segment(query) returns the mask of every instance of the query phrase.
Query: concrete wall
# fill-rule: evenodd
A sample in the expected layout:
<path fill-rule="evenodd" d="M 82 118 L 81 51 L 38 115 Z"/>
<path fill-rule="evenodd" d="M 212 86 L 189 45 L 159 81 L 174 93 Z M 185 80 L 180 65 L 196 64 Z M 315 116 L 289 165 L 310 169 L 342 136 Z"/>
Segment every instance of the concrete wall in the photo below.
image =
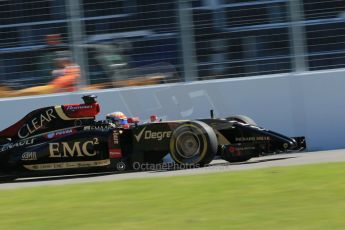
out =
<path fill-rule="evenodd" d="M 129 116 L 138 116 L 143 120 L 147 120 L 150 115 L 155 114 L 164 119 L 186 119 L 209 117 L 209 109 L 214 109 L 216 117 L 225 117 L 232 114 L 242 114 L 250 116 L 261 126 L 291 136 L 298 136 L 303 135 L 307 137 L 307 143 L 309 150 L 319 150 L 345 148 L 345 91 L 345 69 L 331 72 L 317 72 L 298 74 L 287 74 L 245 78 L 218 80 L 179 84 L 162 85 L 138 88 L 127 88 L 68 94 L 61 94 L 33 97 L 5 99 L 0 100 L 1 111 L 0 116 L 0 130 L 5 128 L 19 119 L 35 108 L 57 104 L 80 103 L 82 95 L 91 93 L 97 95 L 102 107 L 101 115 L 97 119 L 102 119 L 106 113 L 114 111 L 123 111 Z"/>

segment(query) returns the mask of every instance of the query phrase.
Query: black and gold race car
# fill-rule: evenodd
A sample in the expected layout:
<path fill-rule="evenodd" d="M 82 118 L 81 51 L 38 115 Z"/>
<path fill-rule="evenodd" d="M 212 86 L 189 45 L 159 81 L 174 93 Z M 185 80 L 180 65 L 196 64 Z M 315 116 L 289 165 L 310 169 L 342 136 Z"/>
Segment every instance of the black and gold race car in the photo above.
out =
<path fill-rule="evenodd" d="M 84 103 L 52 106 L 38 109 L 31 112 L 16 123 L 0 132 L 0 174 L 16 176 L 71 172 L 83 169 L 87 171 L 97 168 L 116 170 L 133 169 L 133 164 L 142 164 L 146 163 L 159 164 L 168 153 L 176 164 L 195 167 L 201 167 L 207 165 L 216 157 L 232 162 L 241 162 L 260 155 L 302 150 L 306 147 L 304 137 L 291 138 L 257 126 L 253 120 L 245 116 L 232 116 L 222 119 L 214 118 L 211 110 L 211 117 L 206 119 L 165 121 L 158 120 L 153 115 L 150 122 L 141 124 L 137 118 L 115 117 L 117 120 L 110 116 L 106 120 L 96 121 L 96 116 L 101 110 L 95 96 L 83 96 Z"/>

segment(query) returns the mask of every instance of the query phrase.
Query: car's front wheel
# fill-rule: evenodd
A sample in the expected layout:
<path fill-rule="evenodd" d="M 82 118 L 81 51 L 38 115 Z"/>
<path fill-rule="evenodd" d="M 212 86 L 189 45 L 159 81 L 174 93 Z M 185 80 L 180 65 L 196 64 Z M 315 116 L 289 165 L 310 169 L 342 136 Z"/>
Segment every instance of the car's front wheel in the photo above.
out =
<path fill-rule="evenodd" d="M 217 152 L 218 143 L 216 135 L 213 129 L 205 123 L 200 121 L 190 121 L 182 124 L 173 131 L 172 136 L 170 140 L 170 151 L 172 159 L 177 163 L 182 165 L 197 166 L 203 166 L 211 162 Z"/>

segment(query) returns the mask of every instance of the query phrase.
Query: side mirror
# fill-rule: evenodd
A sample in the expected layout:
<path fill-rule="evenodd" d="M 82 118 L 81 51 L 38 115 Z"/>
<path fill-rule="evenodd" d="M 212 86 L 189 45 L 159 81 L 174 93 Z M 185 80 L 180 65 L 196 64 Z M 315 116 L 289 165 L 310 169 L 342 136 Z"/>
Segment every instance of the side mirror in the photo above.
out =
<path fill-rule="evenodd" d="M 127 120 L 128 123 L 132 124 L 136 124 L 140 122 L 140 119 L 137 117 L 129 117 Z"/>
<path fill-rule="evenodd" d="M 151 115 L 150 118 L 151 123 L 152 122 L 156 122 L 158 119 L 157 115 Z"/>

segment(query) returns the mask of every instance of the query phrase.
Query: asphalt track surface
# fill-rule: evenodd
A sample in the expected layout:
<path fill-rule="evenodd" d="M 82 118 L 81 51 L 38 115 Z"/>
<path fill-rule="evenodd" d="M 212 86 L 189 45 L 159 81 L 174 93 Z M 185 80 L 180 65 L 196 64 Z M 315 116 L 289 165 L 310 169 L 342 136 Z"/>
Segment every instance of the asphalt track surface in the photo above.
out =
<path fill-rule="evenodd" d="M 193 175 L 200 174 L 222 172 L 229 172 L 274 167 L 325 163 L 334 162 L 345 162 L 345 149 L 341 150 L 296 153 L 272 155 L 263 157 L 253 158 L 246 162 L 238 163 L 231 163 L 221 160 L 214 160 L 209 167 L 189 169 L 175 169 L 171 164 L 163 165 L 143 165 L 142 167 L 148 171 L 133 172 L 117 173 L 103 172 L 88 174 L 67 175 L 35 178 L 24 178 L 18 179 L 12 182 L 0 184 L 0 189 L 6 189 L 32 187 L 39 186 L 83 183 L 109 181 L 114 181 L 143 178 L 166 177 L 172 176 Z M 167 169 L 169 165 L 170 169 Z"/>

